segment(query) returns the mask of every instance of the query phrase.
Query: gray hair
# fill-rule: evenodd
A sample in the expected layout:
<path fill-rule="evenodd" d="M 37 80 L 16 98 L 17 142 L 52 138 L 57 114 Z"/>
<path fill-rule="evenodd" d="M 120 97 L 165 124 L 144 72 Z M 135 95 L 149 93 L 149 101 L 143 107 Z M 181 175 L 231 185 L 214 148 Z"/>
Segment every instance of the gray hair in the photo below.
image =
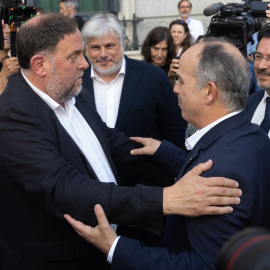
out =
<path fill-rule="evenodd" d="M 89 38 L 99 38 L 104 36 L 109 33 L 116 37 L 120 40 L 121 46 L 123 47 L 124 40 L 125 34 L 125 29 L 124 27 L 114 14 L 110 13 L 98 13 L 93 16 L 85 23 L 83 28 L 81 32 L 82 33 L 82 37 L 85 44 L 86 45 Z"/>
<path fill-rule="evenodd" d="M 66 7 L 71 6 L 73 6 L 76 11 L 78 11 L 79 7 L 79 3 L 78 0 L 62 0 L 58 1 L 61 3 L 62 1 Z"/>
<path fill-rule="evenodd" d="M 226 42 L 222 41 L 217 41 L 205 40 L 202 44 L 204 46 L 200 55 L 200 59 L 196 68 L 197 84 L 197 88 L 200 89 L 210 81 L 214 82 L 218 88 L 221 94 L 221 99 L 225 108 L 232 112 L 242 109 L 244 109 L 247 99 L 250 80 L 250 72 L 247 60 L 239 53 L 239 54 L 229 51 L 228 47 L 225 48 Z"/>

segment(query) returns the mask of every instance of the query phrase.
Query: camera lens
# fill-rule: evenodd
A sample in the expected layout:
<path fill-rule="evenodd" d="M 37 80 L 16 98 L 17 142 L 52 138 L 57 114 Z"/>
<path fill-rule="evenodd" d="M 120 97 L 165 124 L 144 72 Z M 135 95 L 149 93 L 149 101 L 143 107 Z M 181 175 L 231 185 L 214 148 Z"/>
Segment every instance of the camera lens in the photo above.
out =
<path fill-rule="evenodd" d="M 254 228 L 248 228 L 244 230 L 237 233 L 232 237 L 224 244 L 218 257 L 216 266 L 216 270 L 238 270 L 242 269 L 249 270 L 270 270 L 270 231 L 264 228 Z"/>

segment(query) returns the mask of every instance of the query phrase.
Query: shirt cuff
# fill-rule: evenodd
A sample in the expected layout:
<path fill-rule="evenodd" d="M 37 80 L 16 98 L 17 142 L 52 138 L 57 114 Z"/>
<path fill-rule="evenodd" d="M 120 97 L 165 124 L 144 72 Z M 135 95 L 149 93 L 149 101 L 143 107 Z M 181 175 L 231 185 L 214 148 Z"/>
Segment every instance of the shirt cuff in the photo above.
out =
<path fill-rule="evenodd" d="M 111 247 L 107 257 L 107 261 L 111 264 L 112 262 L 113 256 L 117 243 L 121 236 L 118 236 L 113 243 Z"/>

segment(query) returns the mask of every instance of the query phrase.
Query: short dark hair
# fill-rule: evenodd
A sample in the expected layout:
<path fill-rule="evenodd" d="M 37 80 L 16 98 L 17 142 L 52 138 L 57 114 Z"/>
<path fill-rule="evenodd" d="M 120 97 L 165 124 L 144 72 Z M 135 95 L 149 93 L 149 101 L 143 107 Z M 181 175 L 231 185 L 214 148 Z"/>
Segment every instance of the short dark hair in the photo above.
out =
<path fill-rule="evenodd" d="M 142 56 L 144 57 L 144 61 L 151 63 L 151 55 L 150 48 L 161 42 L 165 40 L 167 44 L 168 48 L 168 52 L 166 60 L 166 64 L 170 64 L 172 60 L 175 56 L 175 49 L 173 41 L 173 39 L 168 28 L 166 27 L 158 26 L 160 27 L 156 27 L 149 32 L 146 38 L 143 43 L 141 51 Z"/>
<path fill-rule="evenodd" d="M 58 13 L 48 13 L 32 19 L 23 24 L 17 34 L 16 43 L 16 48 L 18 56 L 18 60 L 21 67 L 25 69 L 29 69 L 30 65 L 30 61 L 33 56 L 37 54 L 50 54 L 54 52 L 58 43 L 62 39 L 67 35 L 75 33 L 78 28 L 75 20 L 67 18 L 62 15 Z M 35 22 L 31 22 L 32 20 L 36 20 Z"/>
<path fill-rule="evenodd" d="M 266 23 L 268 24 L 263 25 L 259 31 L 258 34 L 257 39 L 259 44 L 259 42 L 260 42 L 262 38 L 267 37 L 265 38 L 270 38 L 270 23 Z"/>
<path fill-rule="evenodd" d="M 181 0 L 178 4 L 178 8 L 179 8 L 181 3 L 184 1 L 185 1 L 189 2 L 190 6 L 191 9 L 192 7 L 192 3 L 188 0 Z"/>
<path fill-rule="evenodd" d="M 169 26 L 170 31 L 173 25 L 182 25 L 184 28 L 185 33 L 187 33 L 187 35 L 183 41 L 181 45 L 182 47 L 181 55 L 182 54 L 192 45 L 192 36 L 191 36 L 187 23 L 183 20 L 177 19 L 173 21 L 172 21 Z"/>

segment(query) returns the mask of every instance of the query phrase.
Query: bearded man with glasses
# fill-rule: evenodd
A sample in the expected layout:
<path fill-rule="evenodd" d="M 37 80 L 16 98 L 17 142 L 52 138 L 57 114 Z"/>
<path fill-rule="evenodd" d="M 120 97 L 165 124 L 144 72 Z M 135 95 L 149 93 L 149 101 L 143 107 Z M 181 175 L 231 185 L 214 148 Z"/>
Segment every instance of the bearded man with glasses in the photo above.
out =
<path fill-rule="evenodd" d="M 261 29 L 258 34 L 258 43 L 257 50 L 255 55 L 254 66 L 255 75 L 257 79 L 257 83 L 260 88 L 266 91 L 259 91 L 249 96 L 248 101 L 246 107 L 246 111 L 252 123 L 259 124 L 270 137 L 270 131 L 269 133 L 270 125 L 270 71 L 270 24 L 265 24 Z"/>

